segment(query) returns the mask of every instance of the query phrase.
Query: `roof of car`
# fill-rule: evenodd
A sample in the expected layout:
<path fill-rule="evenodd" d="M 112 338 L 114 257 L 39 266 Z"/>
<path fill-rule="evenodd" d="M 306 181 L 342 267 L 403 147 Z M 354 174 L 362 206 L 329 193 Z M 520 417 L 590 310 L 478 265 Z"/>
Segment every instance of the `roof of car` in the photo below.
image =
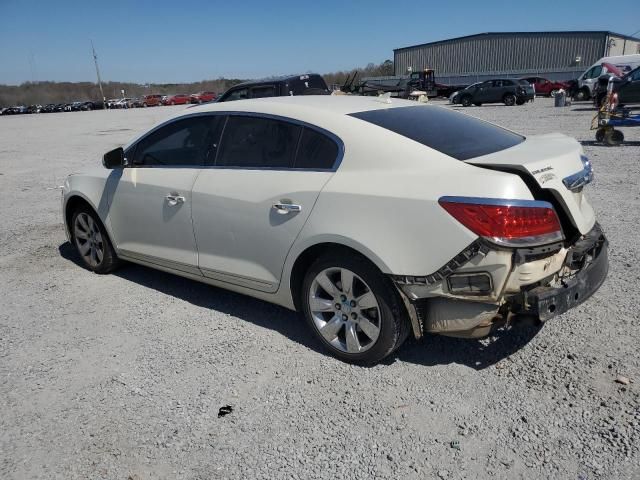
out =
<path fill-rule="evenodd" d="M 241 100 L 231 102 L 209 103 L 192 107 L 182 113 L 186 114 L 199 112 L 234 111 L 264 113 L 277 113 L 274 111 L 285 111 L 293 116 L 297 113 L 308 113 L 312 111 L 342 115 L 347 115 L 352 113 L 373 110 L 418 105 L 412 101 L 396 99 L 383 99 L 378 97 L 342 95 L 303 95 L 301 96 L 288 96 Z"/>
<path fill-rule="evenodd" d="M 254 85 L 259 84 L 267 84 L 282 83 L 294 80 L 300 80 L 303 76 L 312 77 L 319 77 L 320 75 L 316 73 L 307 73 L 309 74 L 286 75 L 280 76 L 270 77 L 242 82 L 233 86 L 232 88 Z"/>

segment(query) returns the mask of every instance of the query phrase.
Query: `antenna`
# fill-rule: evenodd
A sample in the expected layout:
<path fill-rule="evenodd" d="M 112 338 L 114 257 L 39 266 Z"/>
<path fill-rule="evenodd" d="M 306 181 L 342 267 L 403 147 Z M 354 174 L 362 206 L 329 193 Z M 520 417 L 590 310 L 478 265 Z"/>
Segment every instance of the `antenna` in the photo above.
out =
<path fill-rule="evenodd" d="M 93 55 L 96 71 L 99 87 L 103 101 L 103 108 L 106 108 L 106 98 L 104 95 L 98 64 L 97 55 L 94 47 L 92 39 L 91 41 L 92 53 Z"/>

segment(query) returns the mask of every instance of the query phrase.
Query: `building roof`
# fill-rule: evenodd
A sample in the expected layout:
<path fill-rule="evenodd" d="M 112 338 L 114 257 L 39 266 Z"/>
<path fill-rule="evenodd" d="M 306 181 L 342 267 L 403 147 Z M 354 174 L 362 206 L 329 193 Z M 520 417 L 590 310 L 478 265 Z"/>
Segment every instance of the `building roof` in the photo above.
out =
<path fill-rule="evenodd" d="M 583 31 L 541 31 L 519 32 L 486 32 L 431 42 L 394 49 L 394 52 L 421 47 L 448 43 L 466 39 L 468 39 L 492 36 L 506 36 L 529 35 L 569 35 L 592 34 L 597 34 L 614 36 L 629 40 L 640 42 L 640 38 L 630 36 L 608 31 L 590 31 L 587 30 Z"/>

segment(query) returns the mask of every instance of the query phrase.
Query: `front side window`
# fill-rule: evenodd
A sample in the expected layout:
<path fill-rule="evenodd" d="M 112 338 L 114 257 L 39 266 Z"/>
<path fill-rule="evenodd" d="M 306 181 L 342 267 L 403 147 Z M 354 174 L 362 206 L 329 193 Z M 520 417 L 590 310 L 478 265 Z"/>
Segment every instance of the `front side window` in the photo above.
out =
<path fill-rule="evenodd" d="M 588 79 L 595 78 L 600 76 L 602 72 L 602 66 L 594 66 L 585 74 L 585 78 Z"/>
<path fill-rule="evenodd" d="M 260 117 L 242 116 L 230 116 L 227 121 L 216 162 L 216 166 L 255 168 L 292 168 L 300 134 L 302 127 L 278 120 Z"/>
<path fill-rule="evenodd" d="M 160 128 L 138 142 L 135 148 L 133 164 L 139 166 L 199 166 L 204 165 L 207 157 L 217 144 L 217 138 L 213 137 L 219 134 L 220 127 L 224 117 L 218 116 L 198 116 L 174 121 Z"/>
<path fill-rule="evenodd" d="M 246 99 L 248 98 L 248 90 L 247 88 L 243 88 L 241 89 L 235 90 L 231 92 L 222 99 L 222 101 L 232 101 Z"/>

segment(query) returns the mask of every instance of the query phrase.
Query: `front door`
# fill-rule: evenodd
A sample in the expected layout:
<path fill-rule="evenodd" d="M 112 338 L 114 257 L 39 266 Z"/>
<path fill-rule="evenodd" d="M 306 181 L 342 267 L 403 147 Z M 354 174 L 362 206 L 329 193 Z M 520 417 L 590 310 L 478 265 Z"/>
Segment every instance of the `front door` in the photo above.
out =
<path fill-rule="evenodd" d="M 203 275 L 217 280 L 258 290 L 272 292 L 278 288 L 283 267 L 288 252 L 311 212 L 320 191 L 332 175 L 341 149 L 336 141 L 322 132 L 282 120 L 257 116 L 231 115 L 227 121 L 215 165 L 202 171 L 193 188 L 193 213 L 194 229 L 199 252 L 199 265 Z"/>
<path fill-rule="evenodd" d="M 621 86 L 619 95 L 621 103 L 640 103 L 640 69 L 638 69 L 629 76 L 629 81 L 625 85 Z"/>
<path fill-rule="evenodd" d="M 197 266 L 197 251 L 192 222 L 192 199 L 191 190 L 212 144 L 212 117 L 194 116 L 184 119 L 178 119 L 154 131 L 128 150 L 127 155 L 130 166 L 125 168 L 113 191 L 108 217 L 118 250 L 123 256 L 190 273 L 199 274 Z"/>

